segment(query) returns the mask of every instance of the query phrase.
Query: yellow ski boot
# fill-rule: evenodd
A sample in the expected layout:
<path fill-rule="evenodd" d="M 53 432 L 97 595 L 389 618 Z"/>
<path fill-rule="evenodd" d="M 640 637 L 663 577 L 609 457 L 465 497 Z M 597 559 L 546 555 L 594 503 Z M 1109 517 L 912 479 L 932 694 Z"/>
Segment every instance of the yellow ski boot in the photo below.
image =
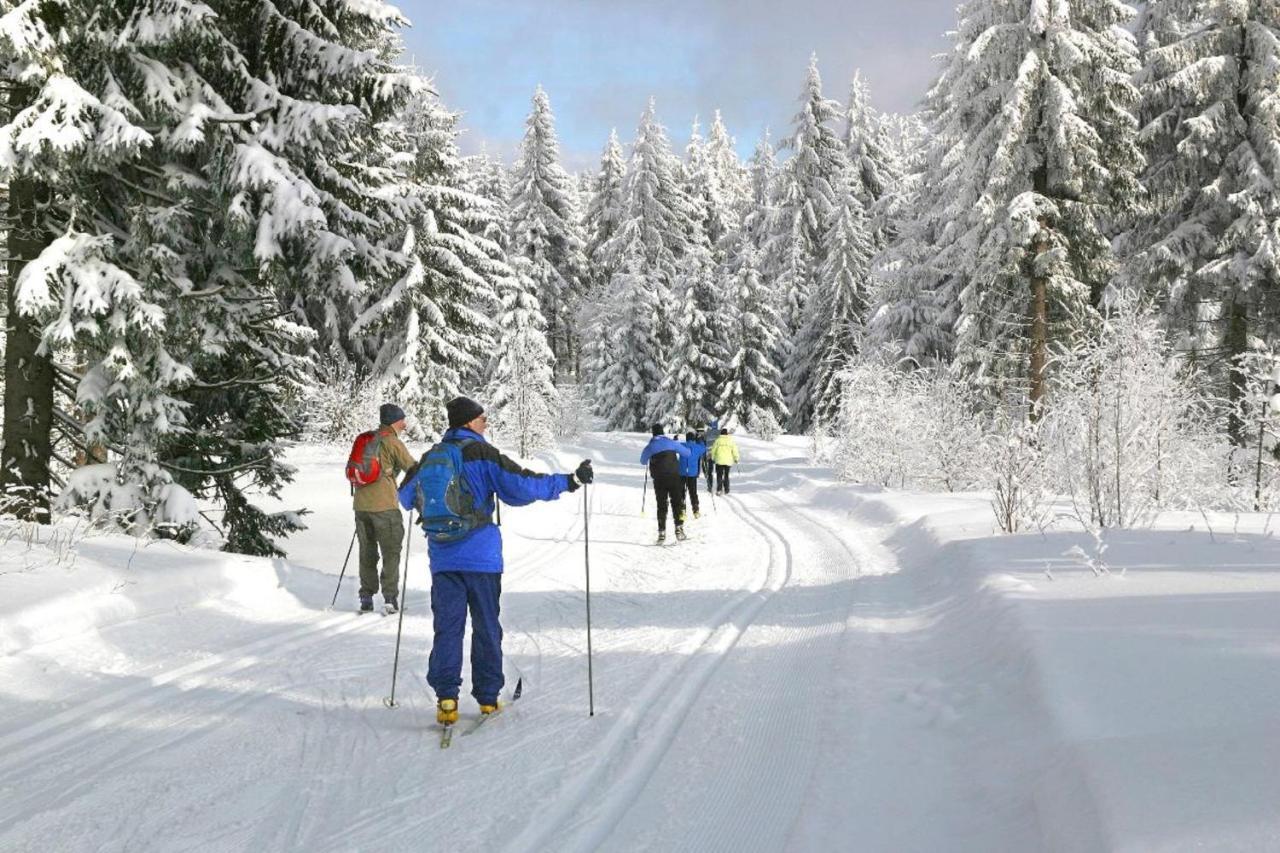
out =
<path fill-rule="evenodd" d="M 479 704 L 480 712 L 483 717 L 497 712 L 500 710 L 500 704 L 496 702 L 493 704 Z"/>
<path fill-rule="evenodd" d="M 439 699 L 437 706 L 437 721 L 440 725 L 447 726 L 457 723 L 459 717 L 457 699 Z"/>

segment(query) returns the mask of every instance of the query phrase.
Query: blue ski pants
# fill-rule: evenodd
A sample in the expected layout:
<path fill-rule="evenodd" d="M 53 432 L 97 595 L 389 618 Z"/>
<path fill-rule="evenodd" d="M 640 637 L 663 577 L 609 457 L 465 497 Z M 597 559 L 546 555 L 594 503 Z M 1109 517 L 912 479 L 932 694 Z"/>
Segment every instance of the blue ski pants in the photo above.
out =
<path fill-rule="evenodd" d="M 463 646 L 467 615 L 470 611 L 472 626 L 471 659 L 472 694 L 480 704 L 495 704 L 504 682 L 501 645 L 502 629 L 499 620 L 502 573 L 445 571 L 432 574 L 431 602 L 434 626 L 434 638 L 429 660 L 427 680 L 438 699 L 458 698 L 461 682 Z"/>

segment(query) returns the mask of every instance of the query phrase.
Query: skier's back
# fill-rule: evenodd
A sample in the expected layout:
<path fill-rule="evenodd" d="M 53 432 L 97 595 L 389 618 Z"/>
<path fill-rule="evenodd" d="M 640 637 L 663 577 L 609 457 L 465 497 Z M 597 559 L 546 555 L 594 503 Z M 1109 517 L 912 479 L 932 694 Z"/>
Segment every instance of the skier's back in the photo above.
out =
<path fill-rule="evenodd" d="M 740 462 L 740 454 L 736 441 L 732 438 L 730 429 L 726 428 L 722 430 L 710 448 L 709 455 L 715 465 L 716 473 L 716 494 L 728 494 L 730 490 L 730 467 Z"/>
<path fill-rule="evenodd" d="M 663 435 L 663 426 L 655 423 L 652 427 L 652 438 L 642 452 L 640 462 L 649 466 L 649 472 L 653 481 L 658 510 L 658 543 L 665 540 L 666 519 L 669 505 L 674 516 L 676 538 L 682 540 L 686 538 L 683 528 L 684 517 L 683 496 L 682 462 L 689 457 L 690 451 L 686 446 Z"/>

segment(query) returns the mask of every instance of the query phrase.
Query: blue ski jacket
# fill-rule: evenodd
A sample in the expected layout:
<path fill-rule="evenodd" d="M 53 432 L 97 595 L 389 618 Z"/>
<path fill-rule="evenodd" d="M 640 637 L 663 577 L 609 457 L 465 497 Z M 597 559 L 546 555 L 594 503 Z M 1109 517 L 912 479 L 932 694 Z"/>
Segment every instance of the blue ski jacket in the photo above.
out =
<path fill-rule="evenodd" d="M 684 445 L 689 451 L 689 456 L 681 459 L 681 474 L 685 477 L 698 477 L 701 472 L 701 462 L 707 451 L 706 445 L 697 441 L 684 441 Z"/>
<path fill-rule="evenodd" d="M 462 473 L 474 498 L 476 507 L 492 517 L 495 510 L 494 496 L 509 506 L 522 506 L 537 501 L 554 500 L 570 489 L 570 475 L 537 473 L 524 469 L 501 453 L 479 434 L 464 428 L 453 428 L 444 433 L 442 441 L 472 440 L 462 450 Z M 503 572 L 502 542 L 500 528 L 491 522 L 477 528 L 460 540 L 443 544 L 427 539 L 431 572 L 462 571 L 497 573 Z M 416 475 L 407 477 L 398 490 L 399 503 L 407 510 L 414 506 Z"/>
<path fill-rule="evenodd" d="M 640 462 L 649 465 L 651 476 L 656 478 L 669 477 L 679 477 L 684 460 L 688 457 L 689 451 L 685 445 L 665 436 L 658 435 L 652 438 L 642 452 Z M 665 456 L 671 452 L 675 456 Z"/>

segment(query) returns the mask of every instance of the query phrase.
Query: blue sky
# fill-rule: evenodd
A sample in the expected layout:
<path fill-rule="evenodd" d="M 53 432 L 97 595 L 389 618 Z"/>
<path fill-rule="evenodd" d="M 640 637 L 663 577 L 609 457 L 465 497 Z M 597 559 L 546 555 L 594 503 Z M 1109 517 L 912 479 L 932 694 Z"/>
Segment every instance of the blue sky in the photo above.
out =
<path fill-rule="evenodd" d="M 405 34 L 407 54 L 433 79 L 448 107 L 463 114 L 463 147 L 469 154 L 483 147 L 506 160 L 519 142 L 533 89 L 541 83 L 551 98 L 566 165 L 576 169 L 594 165 L 611 128 L 616 127 L 624 144 L 630 140 L 650 94 L 657 99 L 658 113 L 676 145 L 683 147 L 695 116 L 701 117 L 704 130 L 718 107 L 741 152 L 748 154 L 767 125 L 776 139 L 787 131 L 802 86 L 810 53 L 817 52 L 827 96 L 844 100 L 854 68 L 861 68 L 871 87 L 873 104 L 883 110 L 911 112 L 937 72 L 933 56 L 947 48 L 944 33 L 955 25 L 955 0 L 581 0 L 401 0 L 400 7 L 415 23 Z"/>

